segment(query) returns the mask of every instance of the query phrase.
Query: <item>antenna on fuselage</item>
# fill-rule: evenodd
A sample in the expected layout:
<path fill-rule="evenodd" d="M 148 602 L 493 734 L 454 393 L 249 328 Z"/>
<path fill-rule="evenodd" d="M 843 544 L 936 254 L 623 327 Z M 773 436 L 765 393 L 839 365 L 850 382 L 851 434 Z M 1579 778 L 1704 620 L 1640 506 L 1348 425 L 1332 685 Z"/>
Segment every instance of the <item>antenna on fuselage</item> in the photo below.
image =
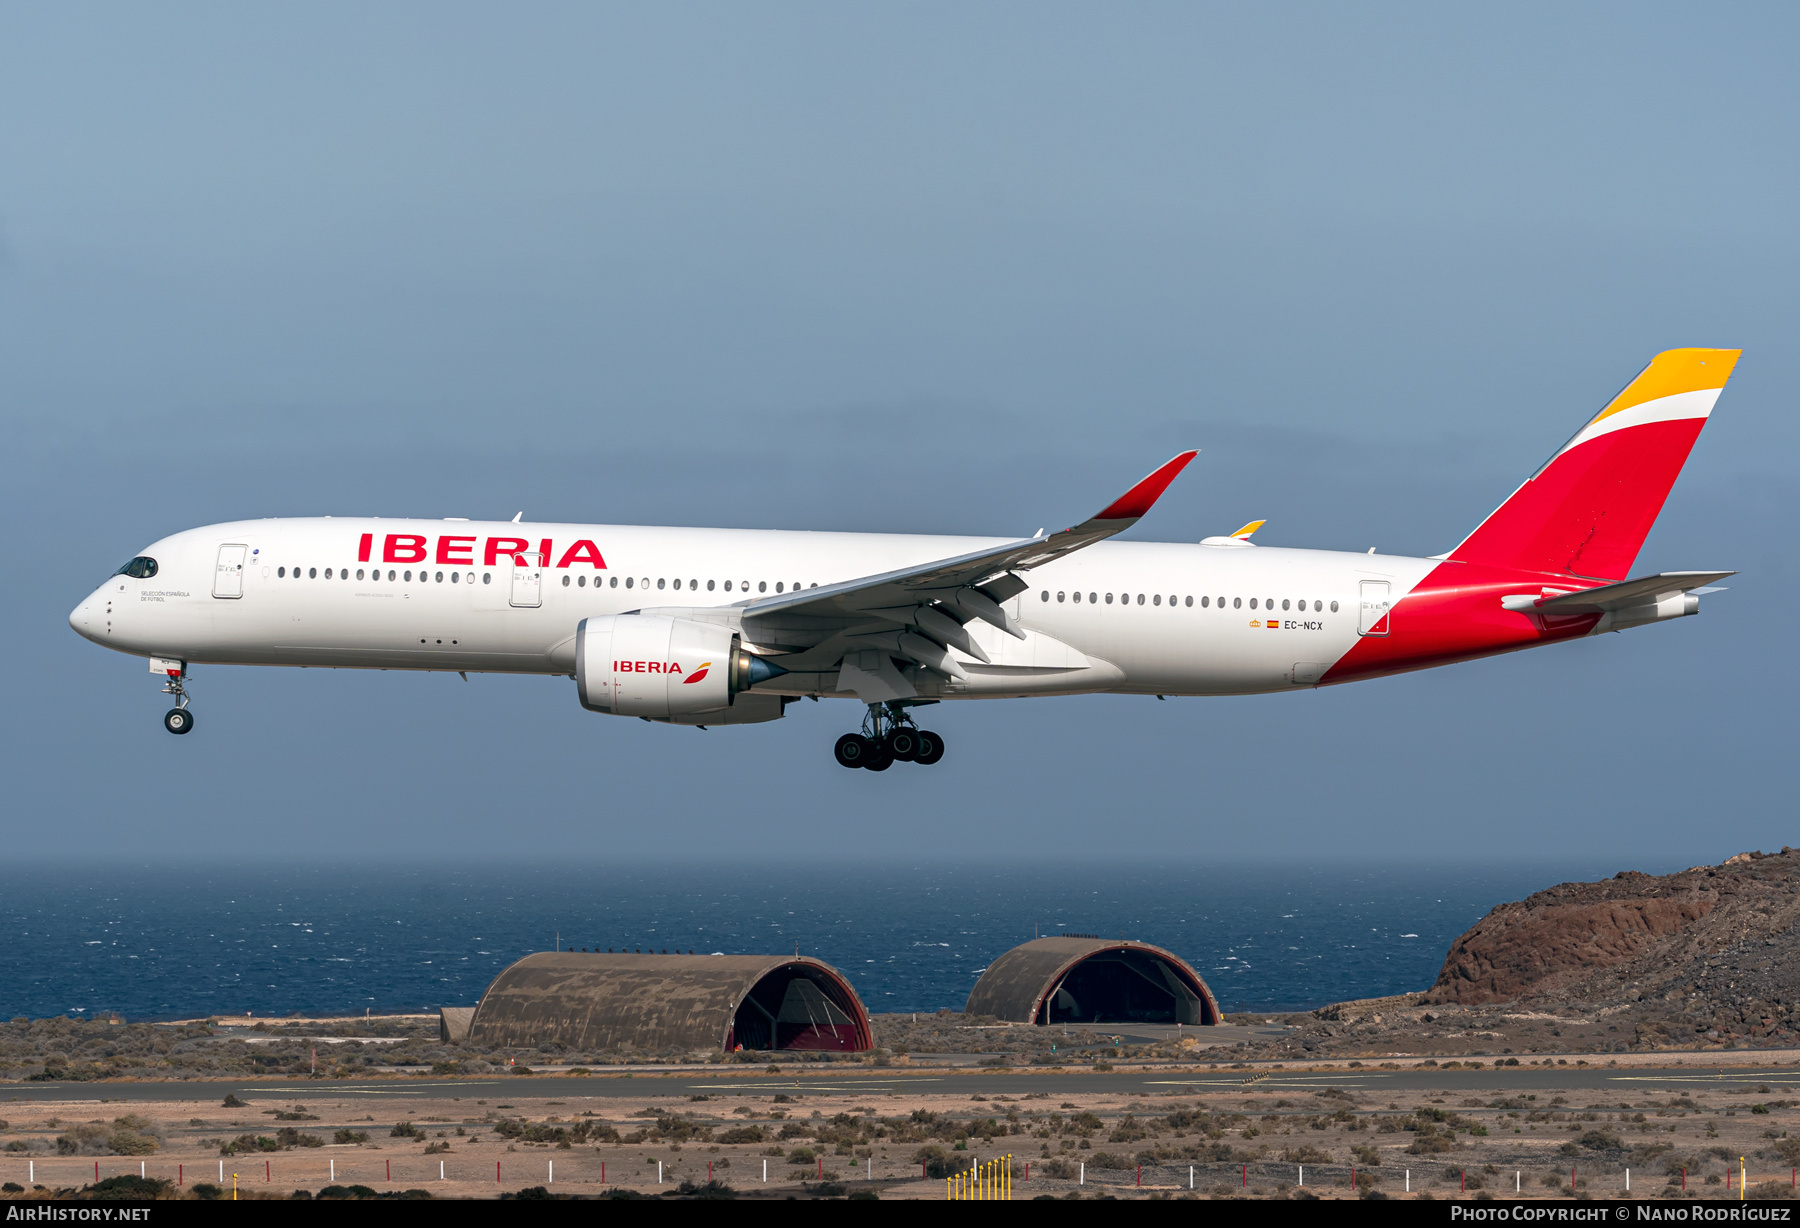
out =
<path fill-rule="evenodd" d="M 522 511 L 519 511 L 512 519 L 511 523 L 520 523 L 522 516 Z"/>

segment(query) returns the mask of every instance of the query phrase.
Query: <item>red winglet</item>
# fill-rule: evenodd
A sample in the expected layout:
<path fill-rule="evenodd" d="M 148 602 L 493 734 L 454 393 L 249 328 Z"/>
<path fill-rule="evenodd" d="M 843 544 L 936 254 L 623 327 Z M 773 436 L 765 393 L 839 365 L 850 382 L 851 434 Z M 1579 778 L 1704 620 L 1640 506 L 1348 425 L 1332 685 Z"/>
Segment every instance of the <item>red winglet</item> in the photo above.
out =
<path fill-rule="evenodd" d="M 1110 505 L 1095 516 L 1094 520 L 1136 519 L 1146 514 L 1167 488 L 1197 454 L 1197 450 L 1189 450 L 1178 455 L 1143 479 Z"/>

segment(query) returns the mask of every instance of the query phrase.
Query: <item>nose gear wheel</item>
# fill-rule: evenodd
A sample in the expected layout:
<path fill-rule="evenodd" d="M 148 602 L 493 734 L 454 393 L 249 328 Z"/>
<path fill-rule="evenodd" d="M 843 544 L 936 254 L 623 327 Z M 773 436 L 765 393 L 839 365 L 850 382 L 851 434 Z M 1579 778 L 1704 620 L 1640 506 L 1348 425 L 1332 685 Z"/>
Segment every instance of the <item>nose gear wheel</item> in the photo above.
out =
<path fill-rule="evenodd" d="M 162 723 L 167 731 L 176 735 L 185 735 L 193 729 L 194 715 L 188 710 L 189 698 L 185 685 L 185 667 L 182 674 L 169 674 L 161 692 L 176 697 L 176 706 L 165 713 Z"/>

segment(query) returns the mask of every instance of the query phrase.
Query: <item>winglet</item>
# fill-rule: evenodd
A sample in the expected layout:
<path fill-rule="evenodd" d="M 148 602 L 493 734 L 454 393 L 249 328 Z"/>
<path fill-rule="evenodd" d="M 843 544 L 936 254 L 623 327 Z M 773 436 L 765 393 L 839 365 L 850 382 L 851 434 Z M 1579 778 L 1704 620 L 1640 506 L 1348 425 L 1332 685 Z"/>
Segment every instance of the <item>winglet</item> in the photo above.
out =
<path fill-rule="evenodd" d="M 1145 515 L 1173 481 L 1197 454 L 1197 450 L 1189 450 L 1176 456 L 1143 479 L 1092 519 L 1097 521 L 1134 520 Z"/>
<path fill-rule="evenodd" d="M 1234 539 L 1247 542 L 1267 521 L 1260 519 L 1248 523 L 1229 536 Z"/>

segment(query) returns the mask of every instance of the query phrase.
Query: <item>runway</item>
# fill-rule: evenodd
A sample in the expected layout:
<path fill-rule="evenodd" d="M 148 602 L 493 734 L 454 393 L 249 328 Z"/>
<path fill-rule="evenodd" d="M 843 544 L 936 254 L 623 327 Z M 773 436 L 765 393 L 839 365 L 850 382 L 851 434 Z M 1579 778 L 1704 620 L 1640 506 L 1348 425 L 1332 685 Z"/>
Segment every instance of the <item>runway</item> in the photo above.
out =
<path fill-rule="evenodd" d="M 1278 1071 L 1258 1078 L 1255 1072 L 1141 1070 L 1104 1072 L 938 1071 L 900 1074 L 863 1071 L 775 1077 L 707 1071 L 692 1074 L 566 1077 L 544 1076 L 455 1079 L 204 1081 L 178 1082 L 0 1083 L 0 1102 L 112 1103 L 138 1101 L 221 1101 L 229 1093 L 246 1100 L 289 1100 L 302 1096 L 434 1101 L 519 1097 L 576 1099 L 761 1095 L 861 1095 L 1002 1096 L 1096 1094 L 1153 1096 L 1233 1092 L 1257 1096 L 1316 1092 L 1330 1087 L 1379 1095 L 1386 1091 L 1511 1094 L 1615 1091 L 1618 1095 L 1678 1094 L 1685 1088 L 1742 1088 L 1748 1095 L 1760 1088 L 1800 1088 L 1800 1067 L 1709 1070 L 1689 1067 L 1663 1069 L 1594 1067 L 1566 1069 Z"/>

